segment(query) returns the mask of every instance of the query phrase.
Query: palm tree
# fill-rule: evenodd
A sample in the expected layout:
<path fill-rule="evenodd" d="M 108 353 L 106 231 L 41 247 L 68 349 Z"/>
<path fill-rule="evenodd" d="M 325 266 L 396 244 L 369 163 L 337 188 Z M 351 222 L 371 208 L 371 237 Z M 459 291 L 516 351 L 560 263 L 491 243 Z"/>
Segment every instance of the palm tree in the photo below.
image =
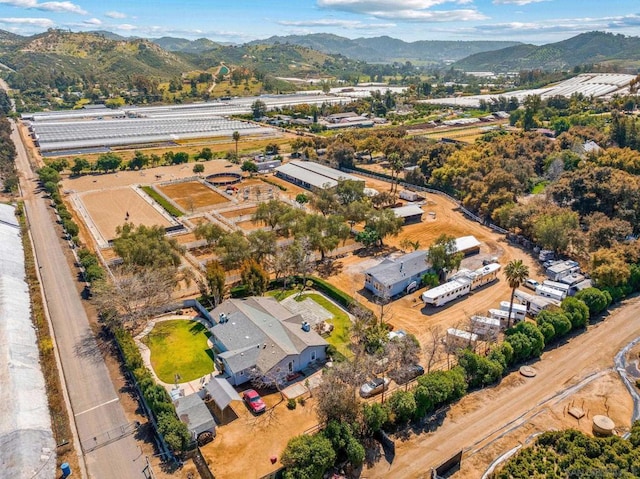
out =
<path fill-rule="evenodd" d="M 232 137 L 235 142 L 235 151 L 236 161 L 238 158 L 238 143 L 240 139 L 240 134 L 238 131 L 234 131 L 232 135 Z"/>
<path fill-rule="evenodd" d="M 509 261 L 505 268 L 504 272 L 508 282 L 512 290 L 508 315 L 508 327 L 511 327 L 511 318 L 515 291 L 527 278 L 529 274 L 529 268 L 520 259 Z"/>

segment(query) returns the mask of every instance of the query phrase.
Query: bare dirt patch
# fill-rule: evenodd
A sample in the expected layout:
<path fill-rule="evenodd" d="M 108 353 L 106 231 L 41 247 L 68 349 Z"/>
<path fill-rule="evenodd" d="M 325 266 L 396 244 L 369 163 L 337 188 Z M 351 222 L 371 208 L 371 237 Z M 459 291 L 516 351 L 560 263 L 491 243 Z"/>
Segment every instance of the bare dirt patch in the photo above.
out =
<path fill-rule="evenodd" d="M 190 181 L 166 185 L 156 186 L 157 190 L 158 189 L 174 201 L 186 211 L 190 211 L 201 208 L 214 206 L 225 203 L 229 203 L 228 199 L 208 187 L 197 181 Z"/>
<path fill-rule="evenodd" d="M 110 240 L 116 238 L 116 228 L 128 222 L 138 225 L 152 226 L 157 225 L 164 227 L 172 226 L 170 222 L 147 202 L 135 191 L 130 187 L 121 188 L 90 192 L 80 195 L 81 200 L 96 226 L 105 239 Z"/>
<path fill-rule="evenodd" d="M 256 212 L 257 208 L 255 205 L 250 207 L 241 208 L 223 212 L 220 213 L 222 216 L 229 219 L 248 215 L 252 215 Z"/>
<path fill-rule="evenodd" d="M 263 415 L 255 416 L 241 403 L 234 403 L 234 409 L 239 417 L 231 423 L 218 427 L 215 440 L 201 449 L 216 479 L 230 479 L 242 477 L 257 478 L 276 470 L 281 466 L 279 459 L 289 439 L 316 425 L 317 421 L 313 399 L 307 400 L 304 406 L 299 405 L 293 410 L 287 409 L 286 402 L 281 401 L 279 393 L 263 396 L 269 409 Z M 277 463 L 273 465 L 269 459 L 273 456 L 277 458 Z"/>

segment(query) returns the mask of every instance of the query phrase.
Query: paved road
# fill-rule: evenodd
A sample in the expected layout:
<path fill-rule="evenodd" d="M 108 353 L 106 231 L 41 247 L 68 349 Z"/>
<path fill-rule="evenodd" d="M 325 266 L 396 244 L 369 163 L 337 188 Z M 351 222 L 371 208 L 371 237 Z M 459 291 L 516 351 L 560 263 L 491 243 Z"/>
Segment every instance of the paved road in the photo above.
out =
<path fill-rule="evenodd" d="M 362 473 L 365 478 L 390 477 L 415 478 L 429 477 L 430 468 L 439 465 L 462 448 L 468 455 L 487 445 L 515 426 L 524 424 L 529 419 L 548 406 L 549 402 L 591 376 L 613 368 L 615 355 L 621 348 L 640 335 L 640 300 L 636 298 L 627 301 L 619 307 L 604 321 L 590 328 L 588 332 L 572 338 L 568 344 L 544 353 L 541 360 L 534 365 L 538 373 L 534 379 L 518 381 L 517 372 L 505 379 L 500 386 L 475 393 L 464 398 L 450 410 L 443 424 L 434 433 L 415 436 L 406 441 L 396 442 L 396 455 L 391 465 L 383 458 L 372 468 Z M 476 471 L 464 477 L 480 477 L 482 471 Z"/>
<path fill-rule="evenodd" d="M 45 294 L 45 300 L 51 319 L 65 379 L 81 445 L 84 452 L 89 477 L 99 479 L 115 479 L 144 477 L 142 472 L 144 458 L 140 454 L 106 367 L 90 328 L 88 319 L 75 286 L 75 271 L 70 271 L 62 246 L 55 229 L 48 200 L 36 191 L 37 183 L 18 132 L 13 122 L 12 138 L 18 153 L 16 164 L 21 176 L 21 183 L 28 219 Z"/>

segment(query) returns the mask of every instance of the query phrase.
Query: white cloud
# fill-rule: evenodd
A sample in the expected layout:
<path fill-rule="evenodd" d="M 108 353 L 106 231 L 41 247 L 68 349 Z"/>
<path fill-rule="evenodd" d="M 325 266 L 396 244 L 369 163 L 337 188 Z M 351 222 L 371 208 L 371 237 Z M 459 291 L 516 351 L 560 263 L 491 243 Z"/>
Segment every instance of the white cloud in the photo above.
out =
<path fill-rule="evenodd" d="M 98 26 L 102 25 L 102 21 L 99 19 L 95 18 L 91 18 L 83 21 L 83 24 L 91 26 Z"/>
<path fill-rule="evenodd" d="M 115 19 L 122 19 L 127 18 L 127 15 L 124 13 L 116 11 L 110 11 L 105 13 L 105 16 Z"/>
<path fill-rule="evenodd" d="M 521 6 L 534 3 L 538 3 L 542 2 L 549 1 L 551 0 L 493 0 L 493 3 L 497 5 L 514 5 Z"/>
<path fill-rule="evenodd" d="M 460 5 L 472 3 L 472 0 L 318 0 L 318 6 L 325 8 L 360 14 L 365 14 L 375 18 L 413 22 L 422 22 L 426 23 L 435 22 L 472 21 L 488 19 L 488 17 L 473 8 L 445 10 L 433 10 L 432 7 L 441 6 L 447 4 L 453 4 Z"/>
<path fill-rule="evenodd" d="M 318 20 L 294 21 L 278 21 L 277 23 L 284 26 L 305 27 L 336 27 L 348 29 L 381 29 L 392 28 L 397 25 L 393 23 L 374 23 L 370 24 L 359 21 L 355 21 L 334 19 L 316 19 Z"/>
<path fill-rule="evenodd" d="M 0 18 L 0 24 L 15 25 L 36 26 L 44 29 L 53 27 L 55 24 L 52 20 L 45 18 Z"/>
<path fill-rule="evenodd" d="M 61 12 L 74 13 L 82 15 L 88 14 L 87 12 L 79 6 L 69 1 L 53 1 L 40 3 L 36 0 L 0 0 L 0 4 L 5 4 L 20 8 L 39 10 L 44 11 Z"/>
<path fill-rule="evenodd" d="M 137 26 L 130 24 L 120 24 L 118 25 L 114 25 L 114 28 L 118 30 L 129 31 L 137 30 L 138 28 Z"/>

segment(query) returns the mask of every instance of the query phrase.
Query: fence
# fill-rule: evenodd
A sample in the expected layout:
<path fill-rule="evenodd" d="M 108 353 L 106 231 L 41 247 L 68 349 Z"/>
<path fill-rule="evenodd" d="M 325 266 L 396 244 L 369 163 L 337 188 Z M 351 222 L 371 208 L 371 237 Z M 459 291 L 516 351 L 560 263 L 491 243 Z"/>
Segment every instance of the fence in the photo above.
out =
<path fill-rule="evenodd" d="M 476 215 L 464 207 L 459 200 L 442 191 L 431 188 L 416 185 L 404 182 L 400 182 L 399 185 L 405 188 L 438 195 L 446 198 L 455 203 L 464 214 L 477 222 L 487 226 L 493 230 L 503 234 L 508 234 L 507 230 L 494 224 L 485 222 L 482 218 Z M 385 175 L 372 172 L 364 171 L 360 169 L 357 170 L 342 168 L 343 171 L 368 177 L 391 183 L 394 182 Z"/>

